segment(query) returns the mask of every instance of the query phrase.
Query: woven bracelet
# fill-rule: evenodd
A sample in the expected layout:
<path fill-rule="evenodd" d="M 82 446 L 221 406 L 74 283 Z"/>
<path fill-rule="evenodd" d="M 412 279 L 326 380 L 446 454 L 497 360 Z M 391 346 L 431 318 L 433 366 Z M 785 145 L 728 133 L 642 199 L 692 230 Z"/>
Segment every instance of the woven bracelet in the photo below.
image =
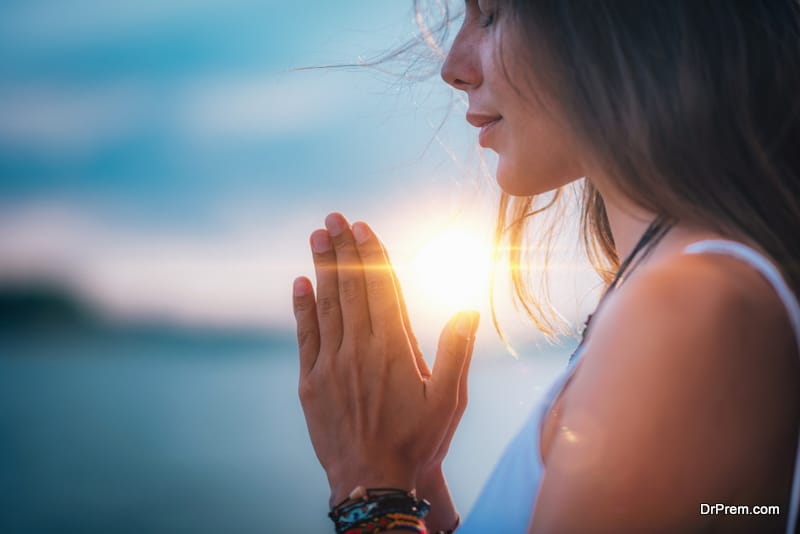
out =
<path fill-rule="evenodd" d="M 409 531 L 423 534 L 427 533 L 423 519 L 430 509 L 430 503 L 424 499 L 417 500 L 414 490 L 409 491 L 393 488 L 372 488 L 368 489 L 358 486 L 350 494 L 347 498 L 333 508 L 328 515 L 335 524 L 337 534 L 357 534 L 379 532 L 392 529 Z"/>
<path fill-rule="evenodd" d="M 344 530 L 343 534 L 371 534 L 383 532 L 391 530 L 399 530 L 411 532 L 418 534 L 428 534 L 424 521 L 417 516 L 400 513 L 389 513 L 372 518 L 367 521 Z"/>

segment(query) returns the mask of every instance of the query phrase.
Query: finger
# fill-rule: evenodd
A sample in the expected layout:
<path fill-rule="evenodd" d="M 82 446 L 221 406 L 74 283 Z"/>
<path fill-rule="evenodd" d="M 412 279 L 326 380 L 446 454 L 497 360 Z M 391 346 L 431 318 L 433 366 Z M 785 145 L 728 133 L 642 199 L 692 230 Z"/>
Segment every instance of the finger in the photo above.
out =
<path fill-rule="evenodd" d="M 316 302 L 321 350 L 330 349 L 334 351 L 340 346 L 342 337 L 342 319 L 339 301 L 338 278 L 336 263 L 336 258 L 328 232 L 321 229 L 311 233 L 310 242 L 313 254 L 317 285 Z"/>
<path fill-rule="evenodd" d="M 333 242 L 336 259 L 338 282 L 339 300 L 342 316 L 343 335 L 363 333 L 370 333 L 371 331 L 363 268 L 356 248 L 354 239 L 348 223 L 340 213 L 330 213 L 326 219 L 325 223 Z"/>
<path fill-rule="evenodd" d="M 451 418 L 448 425 L 448 429 L 442 444 L 445 452 L 448 449 L 459 423 L 468 403 L 468 375 L 474 347 L 475 335 L 472 335 L 468 340 L 465 357 L 458 385 L 456 409 Z M 480 318 L 476 317 L 476 321 Z"/>
<path fill-rule="evenodd" d="M 382 242 L 376 236 L 385 257 L 388 268 L 393 280 L 395 292 L 399 301 L 402 318 L 406 333 L 415 355 L 415 359 L 419 372 L 423 378 L 427 378 L 431 376 L 431 372 L 420 350 L 418 341 L 413 332 L 409 318 L 405 301 L 398 277 L 389 257 L 388 252 Z"/>
<path fill-rule="evenodd" d="M 467 357 L 467 350 L 475 331 L 478 321 L 478 312 L 474 311 L 459 312 L 448 324 L 440 336 L 439 345 L 430 382 L 430 387 L 435 402 L 451 402 L 457 399 L 458 391 L 462 370 Z"/>
<path fill-rule="evenodd" d="M 366 223 L 358 222 L 353 225 L 353 233 L 356 240 L 357 248 L 363 268 L 372 333 L 389 332 L 391 328 L 403 328 L 403 334 L 406 334 L 396 291 L 387 258 L 379 241 Z"/>
<path fill-rule="evenodd" d="M 475 335 L 479 322 L 480 317 L 476 314 L 475 319 L 475 323 L 472 328 L 472 334 L 469 339 L 466 350 L 465 359 L 461 372 L 458 389 L 458 398 L 457 417 L 456 424 L 466 408 L 468 401 L 468 379 L 471 361 L 473 355 L 476 336 Z"/>
<path fill-rule="evenodd" d="M 468 375 L 474 347 L 475 336 L 471 337 L 466 350 L 466 358 L 464 362 L 459 381 L 458 387 L 456 408 L 447 425 L 447 430 L 438 450 L 436 454 L 437 457 L 444 458 L 449 448 L 462 417 L 465 412 L 468 402 Z"/>
<path fill-rule="evenodd" d="M 299 277 L 294 280 L 293 287 L 293 307 L 297 325 L 297 337 L 299 350 L 300 370 L 301 377 L 306 375 L 313 367 L 318 356 L 320 347 L 319 332 L 313 288 L 309 279 L 305 277 Z"/>

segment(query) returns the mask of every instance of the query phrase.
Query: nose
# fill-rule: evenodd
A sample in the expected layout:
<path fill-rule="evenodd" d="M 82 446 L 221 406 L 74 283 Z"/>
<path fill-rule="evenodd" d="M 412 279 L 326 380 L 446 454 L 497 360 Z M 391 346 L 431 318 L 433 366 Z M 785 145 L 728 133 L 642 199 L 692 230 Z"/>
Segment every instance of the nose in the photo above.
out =
<path fill-rule="evenodd" d="M 466 27 L 462 27 L 456 37 L 441 69 L 441 77 L 447 83 L 457 89 L 465 91 L 476 88 L 482 81 L 482 75 L 478 51 L 477 42 L 472 37 Z"/>

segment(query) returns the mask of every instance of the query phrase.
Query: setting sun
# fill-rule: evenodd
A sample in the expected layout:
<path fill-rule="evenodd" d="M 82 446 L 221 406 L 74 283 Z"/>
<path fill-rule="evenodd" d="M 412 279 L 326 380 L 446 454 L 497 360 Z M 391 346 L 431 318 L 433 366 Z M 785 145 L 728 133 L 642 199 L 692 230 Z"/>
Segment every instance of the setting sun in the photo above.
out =
<path fill-rule="evenodd" d="M 464 226 L 450 226 L 423 241 L 413 258 L 411 263 L 410 282 L 421 301 L 427 306 L 443 311 L 459 310 L 469 308 L 480 308 L 486 301 L 489 281 L 491 273 L 492 251 L 490 239 L 479 232 Z"/>

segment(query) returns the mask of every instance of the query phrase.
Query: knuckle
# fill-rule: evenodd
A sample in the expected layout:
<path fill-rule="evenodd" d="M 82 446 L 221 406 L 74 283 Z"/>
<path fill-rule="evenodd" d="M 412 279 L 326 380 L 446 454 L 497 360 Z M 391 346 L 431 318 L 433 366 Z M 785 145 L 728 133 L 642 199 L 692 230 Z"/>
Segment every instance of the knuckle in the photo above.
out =
<path fill-rule="evenodd" d="M 307 327 L 303 327 L 298 329 L 297 334 L 297 338 L 298 344 L 300 348 L 304 348 L 314 339 L 316 332 L 313 328 Z"/>
<path fill-rule="evenodd" d="M 346 236 L 346 232 L 332 238 L 333 245 L 335 250 L 342 250 L 352 245 L 351 241 L 344 236 Z"/>
<path fill-rule="evenodd" d="M 298 298 L 295 302 L 295 315 L 306 315 L 312 308 L 312 303 L 310 299 L 306 298 Z"/>
<path fill-rule="evenodd" d="M 367 244 L 359 248 L 359 254 L 363 261 L 367 261 L 374 266 L 378 266 L 384 263 L 383 259 L 383 255 L 380 249 L 377 248 L 368 244 Z"/>
<path fill-rule="evenodd" d="M 357 300 L 359 296 L 359 285 L 357 280 L 353 279 L 347 279 L 342 281 L 342 296 L 346 302 L 353 302 Z"/>
<path fill-rule="evenodd" d="M 386 281 L 380 278 L 369 278 L 367 281 L 367 289 L 370 293 L 380 297 L 388 296 L 388 286 L 386 283 Z"/>
<path fill-rule="evenodd" d="M 314 396 L 316 389 L 312 384 L 310 380 L 300 380 L 298 388 L 298 395 L 302 402 L 303 401 L 311 400 Z"/>
<path fill-rule="evenodd" d="M 319 298 L 317 303 L 318 307 L 319 314 L 324 316 L 328 316 L 333 314 L 338 307 L 338 301 L 334 297 L 330 296 L 323 296 Z"/>
<path fill-rule="evenodd" d="M 319 253 L 315 252 L 313 254 L 313 260 L 316 267 L 318 271 L 323 273 L 327 273 L 335 269 L 335 259 L 333 251 Z"/>

